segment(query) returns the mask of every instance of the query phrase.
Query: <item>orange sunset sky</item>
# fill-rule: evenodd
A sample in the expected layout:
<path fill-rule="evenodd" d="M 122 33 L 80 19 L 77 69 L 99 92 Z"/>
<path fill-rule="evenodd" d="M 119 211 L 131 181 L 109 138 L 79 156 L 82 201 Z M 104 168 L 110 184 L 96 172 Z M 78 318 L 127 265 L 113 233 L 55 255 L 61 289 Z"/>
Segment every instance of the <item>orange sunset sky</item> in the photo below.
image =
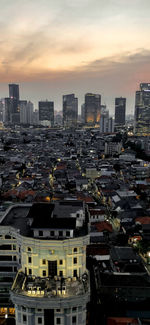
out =
<path fill-rule="evenodd" d="M 102 103 L 105 103 L 112 114 L 114 111 L 114 97 L 121 96 L 127 97 L 127 113 L 134 113 L 134 104 L 135 90 L 137 90 L 140 82 L 150 82 L 150 39 L 149 35 L 150 27 L 150 0 L 46 0 L 0 0 L 0 97 L 8 97 L 8 83 L 20 83 L 20 98 L 32 100 L 36 109 L 39 100 L 44 99 L 54 100 L 56 110 L 61 110 L 62 106 L 62 94 L 73 93 L 79 98 L 79 107 L 84 101 L 84 94 L 89 91 L 102 94 Z"/>

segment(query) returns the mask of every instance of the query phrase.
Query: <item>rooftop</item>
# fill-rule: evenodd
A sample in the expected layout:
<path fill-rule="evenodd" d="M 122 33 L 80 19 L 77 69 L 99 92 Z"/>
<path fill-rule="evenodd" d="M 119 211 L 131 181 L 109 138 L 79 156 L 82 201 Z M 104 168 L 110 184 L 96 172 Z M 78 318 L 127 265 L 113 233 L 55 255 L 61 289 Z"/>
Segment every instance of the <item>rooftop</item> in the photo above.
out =
<path fill-rule="evenodd" d="M 63 278 L 56 276 L 53 277 L 55 278 L 48 277 L 44 278 L 32 276 L 28 276 L 26 275 L 22 272 L 18 272 L 18 273 L 13 286 L 12 289 L 13 292 L 27 296 L 32 296 L 38 298 L 44 297 L 49 298 L 60 298 L 61 296 L 64 298 L 68 298 L 68 297 L 81 295 L 88 291 L 89 285 L 89 281 L 87 273 L 83 274 L 82 277 L 78 278 L 75 277 L 71 278 Z"/>

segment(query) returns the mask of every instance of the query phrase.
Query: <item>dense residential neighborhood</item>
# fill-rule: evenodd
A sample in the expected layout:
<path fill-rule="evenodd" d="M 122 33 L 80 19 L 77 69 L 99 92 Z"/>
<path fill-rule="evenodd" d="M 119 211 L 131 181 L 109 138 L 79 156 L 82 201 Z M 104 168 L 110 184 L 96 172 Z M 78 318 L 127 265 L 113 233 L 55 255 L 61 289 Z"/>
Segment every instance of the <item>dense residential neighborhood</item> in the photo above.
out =
<path fill-rule="evenodd" d="M 4 229 L 11 225 L 11 233 L 17 231 L 23 235 L 25 230 L 23 223 L 19 219 L 24 215 L 31 219 L 27 214 L 34 205 L 38 219 L 39 212 L 44 217 L 45 206 L 55 206 L 54 214 L 62 218 L 70 218 L 75 212 L 77 219 L 82 209 L 86 216 L 87 232 L 89 239 L 86 244 L 87 268 L 90 278 L 90 297 L 86 300 L 87 306 L 87 324 L 97 324 L 100 322 L 110 324 L 113 318 L 133 318 L 143 320 L 149 319 L 150 283 L 150 202 L 149 198 L 150 184 L 150 160 L 146 150 L 149 138 L 145 137 L 128 136 L 126 128 L 121 133 L 102 134 L 98 128 L 80 128 L 76 129 L 50 128 L 26 128 L 19 126 L 10 129 L 3 126 L 1 130 L 0 157 L 0 197 L 1 203 L 0 208 L 1 224 L 0 228 L 1 236 L 0 288 L 1 292 L 1 315 L 6 309 L 9 315 L 13 314 L 13 301 L 16 290 L 13 283 L 17 272 L 21 266 L 19 251 L 8 261 L 5 255 L 7 251 L 4 247 L 6 242 L 10 244 L 10 237 Z M 72 230 L 75 226 L 70 224 L 71 220 L 66 219 L 66 236 L 87 236 L 84 232 L 78 230 L 78 235 Z M 52 231 L 58 240 L 64 237 L 64 229 L 60 238 L 56 230 L 58 223 L 52 226 L 51 222 Z M 79 282 L 81 274 L 79 274 L 80 264 L 79 269 L 74 271 L 74 276 Z M 26 266 L 27 277 L 36 273 Z M 143 152 L 145 159 L 138 158 L 139 151 Z M 12 284 L 14 288 L 10 296 L 10 291 Z M 47 228 L 47 218 L 43 227 Z M 20 277 L 16 281 L 22 281 Z M 47 276 L 47 272 L 42 274 Z"/>

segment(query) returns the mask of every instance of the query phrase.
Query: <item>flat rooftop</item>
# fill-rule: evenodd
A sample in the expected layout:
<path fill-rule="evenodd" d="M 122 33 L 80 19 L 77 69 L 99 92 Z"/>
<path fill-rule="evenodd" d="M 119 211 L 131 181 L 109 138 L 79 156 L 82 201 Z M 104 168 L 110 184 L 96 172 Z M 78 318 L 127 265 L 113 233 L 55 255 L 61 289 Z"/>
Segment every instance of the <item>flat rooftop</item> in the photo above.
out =
<path fill-rule="evenodd" d="M 89 279 L 87 274 L 85 274 L 80 278 L 72 277 L 74 278 L 62 278 L 58 276 L 54 276 L 53 278 L 49 277 L 44 278 L 32 276 L 28 276 L 26 275 L 22 272 L 18 272 L 12 291 L 18 294 L 21 294 L 27 296 L 41 298 L 41 297 L 54 298 L 60 298 L 61 296 L 64 298 L 81 295 L 87 292 L 89 288 Z"/>
<path fill-rule="evenodd" d="M 33 229 L 37 228 L 42 229 L 70 229 L 75 230 L 75 237 L 81 236 L 86 234 L 84 230 L 82 235 L 81 233 L 85 225 L 77 231 L 76 224 L 76 214 L 79 210 L 83 209 L 83 201 L 63 201 L 65 202 L 45 203 L 36 203 L 32 205 L 31 204 L 23 205 L 17 205 L 11 206 L 6 210 L 1 218 L 1 226 L 11 226 L 19 231 L 21 235 L 29 237 L 33 237 Z"/>

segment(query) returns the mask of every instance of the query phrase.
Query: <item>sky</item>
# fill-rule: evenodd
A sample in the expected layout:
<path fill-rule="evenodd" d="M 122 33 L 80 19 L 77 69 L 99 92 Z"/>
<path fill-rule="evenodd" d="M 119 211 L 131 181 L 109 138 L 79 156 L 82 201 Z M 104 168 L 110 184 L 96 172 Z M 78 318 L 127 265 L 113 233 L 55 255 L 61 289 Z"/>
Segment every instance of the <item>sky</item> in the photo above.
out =
<path fill-rule="evenodd" d="M 127 98 L 127 113 L 134 113 L 135 91 L 139 89 L 140 82 L 150 82 L 150 39 L 149 35 L 150 27 L 150 0 L 31 0 L 0 0 L 0 97 L 8 97 L 8 83 L 16 83 L 20 85 L 20 98 L 31 100 L 37 109 L 38 101 L 47 99 L 55 102 L 55 110 L 62 110 L 62 94 L 74 93 L 79 100 L 79 109 L 84 100 L 85 93 L 90 92 L 102 94 L 102 103 L 106 105 L 113 115 L 115 98 L 122 96 Z"/>

